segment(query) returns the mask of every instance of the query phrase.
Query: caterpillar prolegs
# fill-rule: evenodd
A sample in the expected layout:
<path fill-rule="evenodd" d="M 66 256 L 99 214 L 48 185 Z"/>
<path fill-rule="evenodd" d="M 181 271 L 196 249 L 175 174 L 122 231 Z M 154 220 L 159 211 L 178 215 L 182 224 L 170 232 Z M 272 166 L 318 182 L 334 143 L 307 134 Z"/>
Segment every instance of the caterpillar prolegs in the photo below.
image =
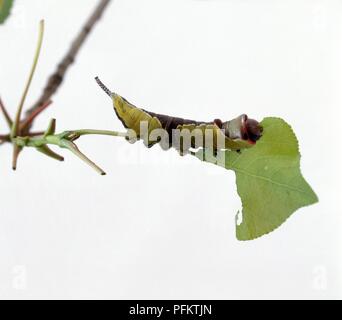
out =
<path fill-rule="evenodd" d="M 177 117 L 173 117 L 148 111 L 135 106 L 119 95 L 111 91 L 96 76 L 96 80 L 99 85 L 112 100 L 115 112 L 117 116 L 125 128 L 130 132 L 128 139 L 132 141 L 143 139 L 146 146 L 151 147 L 156 144 L 160 144 L 163 149 L 175 148 L 182 155 L 188 153 L 192 150 L 201 149 L 211 149 L 215 155 L 218 150 L 234 150 L 238 151 L 242 149 L 252 147 L 261 136 L 262 132 L 262 128 L 257 120 L 249 119 L 245 113 L 229 121 L 222 122 L 219 118 L 211 122 L 189 120 Z"/>

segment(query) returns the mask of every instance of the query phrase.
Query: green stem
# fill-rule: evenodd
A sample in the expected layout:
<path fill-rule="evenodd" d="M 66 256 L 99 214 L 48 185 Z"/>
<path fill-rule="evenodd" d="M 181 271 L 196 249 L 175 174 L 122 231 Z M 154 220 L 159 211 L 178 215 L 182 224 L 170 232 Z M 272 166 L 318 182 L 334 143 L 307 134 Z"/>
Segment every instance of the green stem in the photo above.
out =
<path fill-rule="evenodd" d="M 21 116 L 24 104 L 30 87 L 33 77 L 38 61 L 42 45 L 44 32 L 44 20 L 40 21 L 40 26 L 38 42 L 33 62 L 29 76 L 17 110 L 16 116 L 12 126 L 11 135 L 12 138 L 16 137 L 18 133 Z"/>
<path fill-rule="evenodd" d="M 75 130 L 65 131 L 61 133 L 57 134 L 28 137 L 17 137 L 13 139 L 15 144 L 20 147 L 39 147 L 46 144 L 55 145 L 63 148 L 63 143 L 60 142 L 63 140 L 74 141 L 75 139 L 85 135 L 98 135 L 118 137 L 128 137 L 127 133 L 114 131 L 105 130 L 85 129 L 81 129 L 79 130 Z"/>
<path fill-rule="evenodd" d="M 38 149 L 41 153 L 43 150 L 45 154 L 47 154 L 45 146 L 50 145 L 54 145 L 63 148 L 67 149 L 93 168 L 95 170 L 102 175 L 105 175 L 105 172 L 79 150 L 77 146 L 73 141 L 84 135 L 99 135 L 119 137 L 127 137 L 127 133 L 113 131 L 103 130 L 84 129 L 68 131 L 63 132 L 59 134 L 49 134 L 49 132 L 53 132 L 55 130 L 49 130 L 53 127 L 54 129 L 55 123 L 50 121 L 50 126 L 44 135 L 40 136 L 30 137 L 16 137 L 12 139 L 13 142 L 17 148 L 30 147 Z M 48 156 L 52 156 L 51 152 L 49 152 Z M 58 156 L 61 160 L 63 157 Z"/>
<path fill-rule="evenodd" d="M 61 141 L 61 146 L 62 148 L 66 148 L 95 170 L 97 172 L 101 175 L 106 175 L 106 173 L 98 166 L 84 154 L 83 154 L 73 142 L 63 139 Z"/>
<path fill-rule="evenodd" d="M 71 132 L 73 132 L 79 136 L 88 135 L 97 135 L 110 136 L 121 137 L 125 137 L 129 136 L 126 134 L 128 133 L 104 130 L 86 129 L 83 129 L 79 130 L 75 130 Z"/>

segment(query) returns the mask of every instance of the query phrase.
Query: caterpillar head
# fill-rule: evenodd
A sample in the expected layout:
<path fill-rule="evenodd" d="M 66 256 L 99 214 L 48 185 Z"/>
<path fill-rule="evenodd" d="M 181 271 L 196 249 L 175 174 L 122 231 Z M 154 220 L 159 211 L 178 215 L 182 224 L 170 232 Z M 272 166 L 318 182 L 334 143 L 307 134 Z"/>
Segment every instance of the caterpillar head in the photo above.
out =
<path fill-rule="evenodd" d="M 246 114 L 243 114 L 238 117 L 232 120 L 226 122 L 222 122 L 221 120 L 216 119 L 214 122 L 218 127 L 224 130 L 225 135 L 229 138 L 234 140 L 237 139 L 243 140 L 248 142 L 251 144 L 255 144 L 257 140 L 259 140 L 262 134 L 263 129 L 259 122 L 253 119 L 249 119 Z"/>

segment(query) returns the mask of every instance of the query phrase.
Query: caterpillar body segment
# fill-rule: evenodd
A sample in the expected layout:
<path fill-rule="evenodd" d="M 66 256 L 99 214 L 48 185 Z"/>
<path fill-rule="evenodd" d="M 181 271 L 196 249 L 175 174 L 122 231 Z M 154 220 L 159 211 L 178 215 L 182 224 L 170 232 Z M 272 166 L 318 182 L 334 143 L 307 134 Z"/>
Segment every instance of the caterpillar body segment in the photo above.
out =
<path fill-rule="evenodd" d="M 148 138 L 153 130 L 159 129 L 163 129 L 162 125 L 157 117 L 152 116 L 144 110 L 138 108 L 127 101 L 126 99 L 115 93 L 112 93 L 113 106 L 117 116 L 124 126 L 125 128 L 130 129 L 134 131 L 138 139 L 144 138 L 141 132 L 141 123 L 146 123 L 148 127 L 147 128 Z M 151 147 L 154 143 L 148 140 L 147 146 Z M 156 144 L 159 141 L 155 141 Z"/>
<path fill-rule="evenodd" d="M 134 130 L 137 139 L 143 139 L 146 146 L 151 147 L 159 142 L 164 150 L 172 147 L 179 151 L 181 155 L 188 153 L 190 149 L 207 148 L 211 148 L 215 153 L 219 150 L 225 149 L 236 150 L 252 147 L 261 136 L 262 128 L 256 120 L 250 119 L 244 114 L 232 120 L 224 122 L 218 119 L 211 122 L 197 121 L 159 114 L 142 109 L 135 106 L 119 95 L 110 91 L 97 77 L 96 80 L 100 86 L 112 99 L 115 113 L 126 129 Z M 143 123 L 147 126 L 143 133 L 141 130 Z M 156 138 L 153 134 L 160 131 L 160 135 Z M 167 132 L 167 135 L 162 134 Z"/>

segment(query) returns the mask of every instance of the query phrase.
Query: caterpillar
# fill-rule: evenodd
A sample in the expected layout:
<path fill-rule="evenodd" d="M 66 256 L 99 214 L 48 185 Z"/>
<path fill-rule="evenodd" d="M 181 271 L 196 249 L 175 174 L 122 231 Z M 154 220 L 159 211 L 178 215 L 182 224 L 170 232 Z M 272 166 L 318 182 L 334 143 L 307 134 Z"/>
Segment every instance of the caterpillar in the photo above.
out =
<path fill-rule="evenodd" d="M 262 134 L 262 128 L 258 121 L 250 119 L 245 113 L 232 120 L 223 122 L 222 120 L 216 118 L 213 122 L 198 121 L 169 116 L 148 111 L 137 107 L 121 96 L 113 92 L 106 87 L 97 76 L 95 80 L 104 92 L 112 99 L 114 110 L 118 118 L 122 123 L 124 127 L 134 134 L 136 139 L 126 138 L 129 140 L 135 141 L 143 138 L 146 146 L 149 148 L 158 143 L 165 149 L 174 148 L 182 155 L 189 153 L 191 149 L 207 148 L 212 148 L 215 155 L 218 150 L 224 150 L 228 149 L 240 152 L 241 149 L 250 148 L 259 140 Z M 144 123 L 146 131 L 142 132 L 142 123 Z M 207 132 L 211 132 L 209 138 L 205 137 Z M 158 132 L 153 138 L 152 136 L 154 131 Z M 185 142 L 187 134 L 190 138 Z"/>

